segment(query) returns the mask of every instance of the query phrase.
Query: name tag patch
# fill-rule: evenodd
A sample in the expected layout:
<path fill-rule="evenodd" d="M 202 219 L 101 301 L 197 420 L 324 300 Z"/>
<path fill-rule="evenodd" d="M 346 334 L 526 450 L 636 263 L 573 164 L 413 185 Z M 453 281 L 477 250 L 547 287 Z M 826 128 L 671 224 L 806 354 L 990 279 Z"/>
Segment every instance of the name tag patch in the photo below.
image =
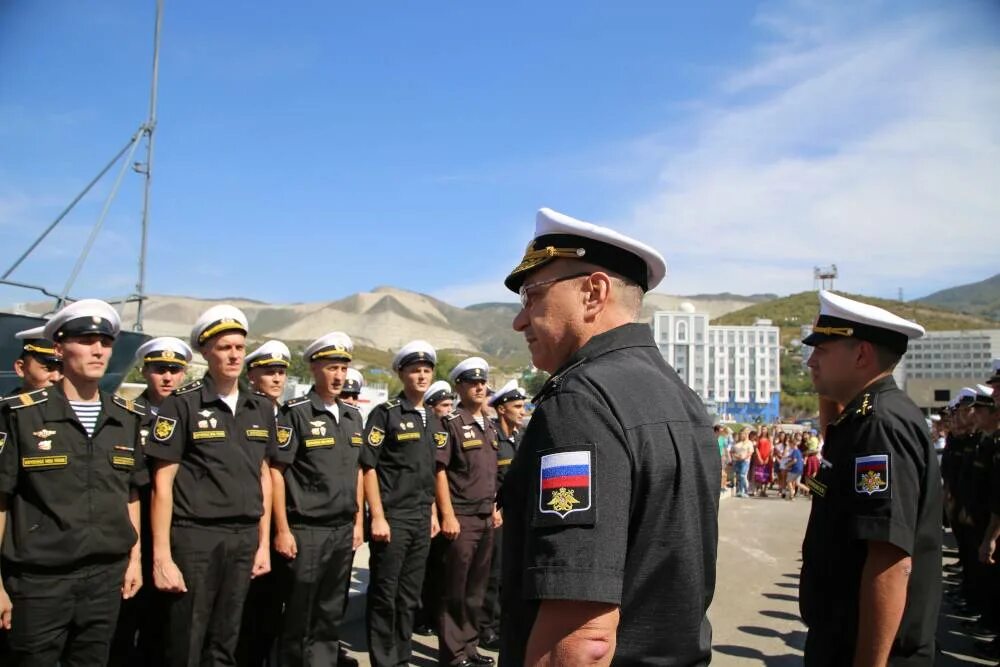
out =
<path fill-rule="evenodd" d="M 594 453 L 592 444 L 575 448 L 542 452 L 539 460 L 538 503 L 533 523 L 536 526 L 578 524 L 594 524 L 595 514 L 592 500 L 593 496 Z"/>
<path fill-rule="evenodd" d="M 866 494 L 870 496 L 877 494 L 888 494 L 890 487 L 889 473 L 890 465 L 888 454 L 878 454 L 858 457 L 855 458 L 855 489 L 858 494 Z"/>
<path fill-rule="evenodd" d="M 332 447 L 335 443 L 335 437 L 323 437 L 321 438 L 308 438 L 304 440 L 304 443 L 307 448 L 324 447 Z"/>
<path fill-rule="evenodd" d="M 223 439 L 226 435 L 224 430 L 205 430 L 203 431 L 195 431 L 192 435 L 192 440 L 219 439 Z"/>
<path fill-rule="evenodd" d="M 398 433 L 396 436 L 397 441 L 401 442 L 417 440 L 420 438 L 420 434 L 415 432 L 407 432 L 405 433 Z"/>
<path fill-rule="evenodd" d="M 481 439 L 472 439 L 470 440 L 463 440 L 462 445 L 462 450 L 469 449 L 479 447 L 483 444 Z"/>
<path fill-rule="evenodd" d="M 134 467 L 135 461 L 134 457 L 121 455 L 112 455 L 112 465 L 116 467 L 125 467 L 130 468 Z"/>
<path fill-rule="evenodd" d="M 48 469 L 64 467 L 68 464 L 68 455 L 54 455 L 52 456 L 44 456 L 22 457 L 22 467 L 26 469 Z"/>
<path fill-rule="evenodd" d="M 265 439 L 265 440 L 269 438 L 269 431 L 266 429 L 255 429 L 251 428 L 246 430 L 246 436 L 251 439 Z"/>

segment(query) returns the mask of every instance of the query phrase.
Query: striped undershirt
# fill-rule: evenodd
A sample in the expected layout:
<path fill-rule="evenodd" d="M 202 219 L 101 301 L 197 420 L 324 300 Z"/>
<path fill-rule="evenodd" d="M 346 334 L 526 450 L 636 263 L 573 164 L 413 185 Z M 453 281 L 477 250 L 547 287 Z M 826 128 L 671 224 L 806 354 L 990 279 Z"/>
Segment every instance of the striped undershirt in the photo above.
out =
<path fill-rule="evenodd" d="M 416 407 L 415 410 L 418 411 L 421 416 L 423 424 L 425 428 L 427 424 L 426 409 L 422 406 L 420 407 Z"/>
<path fill-rule="evenodd" d="M 481 429 L 485 430 L 485 416 L 481 413 L 474 416 L 475 422 L 479 425 Z"/>
<path fill-rule="evenodd" d="M 99 401 L 95 402 L 75 401 L 69 401 L 69 402 L 81 424 L 87 433 L 92 438 L 101 409 L 101 404 Z"/>

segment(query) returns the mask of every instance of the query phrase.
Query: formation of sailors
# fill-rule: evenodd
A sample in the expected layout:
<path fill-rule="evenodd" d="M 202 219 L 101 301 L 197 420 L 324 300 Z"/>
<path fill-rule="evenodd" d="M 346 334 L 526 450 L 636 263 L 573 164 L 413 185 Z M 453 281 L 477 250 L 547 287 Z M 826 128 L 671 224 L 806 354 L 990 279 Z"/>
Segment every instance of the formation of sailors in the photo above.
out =
<path fill-rule="evenodd" d="M 373 665 L 400 665 L 409 662 L 416 615 L 421 612 L 419 631 L 439 634 L 442 665 L 492 665 L 493 659 L 478 653 L 479 635 L 495 650 L 499 620 L 498 490 L 517 446 L 525 396 L 515 382 L 489 392 L 489 364 L 479 356 L 465 359 L 450 371 L 449 382 L 434 382 L 437 352 L 422 339 L 404 345 L 392 360 L 403 389 L 363 418 L 357 406 L 365 378 L 351 366 L 354 344 L 344 332 L 329 332 L 306 346 L 303 355 L 313 378 L 308 394 L 282 403 L 292 352 L 275 339 L 247 352 L 247 316 L 231 305 L 212 306 L 194 323 L 189 343 L 170 336 L 147 340 L 135 354 L 147 387 L 135 401 L 99 389 L 121 323 L 113 307 L 90 298 L 64 307 L 42 329 L 19 333 L 21 390 L 4 401 L 0 431 L 0 508 L 4 522 L 0 623 L 6 631 L 7 655 L 12 664 L 355 665 L 340 642 L 355 552 L 367 540 L 370 551 L 366 620 L 369 657 Z M 203 378 L 181 384 L 196 349 L 209 367 Z"/>

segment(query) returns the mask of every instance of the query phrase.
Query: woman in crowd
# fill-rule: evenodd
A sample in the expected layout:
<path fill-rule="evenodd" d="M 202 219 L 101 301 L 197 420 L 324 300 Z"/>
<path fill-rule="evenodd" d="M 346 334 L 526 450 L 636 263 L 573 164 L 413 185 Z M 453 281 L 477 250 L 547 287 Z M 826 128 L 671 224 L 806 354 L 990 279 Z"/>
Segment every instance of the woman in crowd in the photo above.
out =
<path fill-rule="evenodd" d="M 780 495 L 784 497 L 784 492 L 786 484 L 786 471 L 781 467 L 781 463 L 788 452 L 787 453 L 788 441 L 788 433 L 778 430 L 774 436 L 772 458 L 773 462 L 772 489 L 776 481 Z"/>
<path fill-rule="evenodd" d="M 736 497 L 748 497 L 748 472 L 750 460 L 754 453 L 754 448 L 752 444 L 749 440 L 749 429 L 744 429 L 739 432 L 736 440 L 730 448 L 730 456 L 735 474 L 736 478 Z"/>
<path fill-rule="evenodd" d="M 766 428 L 762 427 L 758 433 L 751 433 L 751 440 L 754 444 L 755 452 L 752 459 L 753 493 L 761 497 L 767 497 L 767 487 L 771 480 L 772 468 L 772 446 Z"/>
<path fill-rule="evenodd" d="M 785 479 L 785 486 L 782 487 L 783 491 L 782 495 L 787 500 L 793 500 L 800 488 L 799 479 L 800 481 L 804 468 L 804 461 L 803 454 L 799 447 L 791 446 L 787 448 L 787 452 L 781 461 L 781 467 L 784 473 Z"/>

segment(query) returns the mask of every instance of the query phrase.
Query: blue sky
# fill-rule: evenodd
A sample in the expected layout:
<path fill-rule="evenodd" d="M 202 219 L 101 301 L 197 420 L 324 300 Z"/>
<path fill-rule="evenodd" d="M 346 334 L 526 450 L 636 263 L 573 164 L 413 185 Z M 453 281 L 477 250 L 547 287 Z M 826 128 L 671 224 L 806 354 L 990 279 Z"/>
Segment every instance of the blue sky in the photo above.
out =
<path fill-rule="evenodd" d="M 659 291 L 683 294 L 724 291 L 790 293 L 810 288 L 813 265 L 838 263 L 844 289 L 873 295 L 914 297 L 1000 272 L 1000 194 L 1000 10 L 995 2 L 431 3 L 197 3 L 166 0 L 147 292 L 211 297 L 240 296 L 275 302 L 327 300 L 386 284 L 428 293 L 457 304 L 510 298 L 500 283 L 531 237 L 535 210 L 544 205 L 634 234 L 661 249 L 671 270 Z M 154 1 L 76 2 L 4 2 L 0 12 L 0 260 L 3 270 L 137 128 L 147 111 Z M 134 285 L 141 184 L 131 173 L 74 292 L 79 296 L 116 296 Z M 112 183 L 99 186 L 12 278 L 60 289 Z M 0 304 L 33 299 L 28 292 L 0 289 Z"/>

